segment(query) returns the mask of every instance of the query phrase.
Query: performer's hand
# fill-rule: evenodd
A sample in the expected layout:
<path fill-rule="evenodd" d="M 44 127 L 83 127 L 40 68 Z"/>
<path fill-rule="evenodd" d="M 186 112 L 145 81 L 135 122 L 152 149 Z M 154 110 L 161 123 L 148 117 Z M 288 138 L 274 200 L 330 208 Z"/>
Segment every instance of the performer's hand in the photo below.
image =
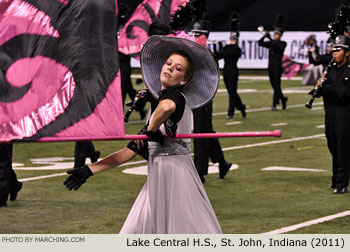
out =
<path fill-rule="evenodd" d="M 148 91 L 149 93 L 148 89 L 141 89 L 143 90 L 139 90 L 136 94 L 137 97 L 142 97 L 142 98 L 146 96 L 147 94 Z"/>
<path fill-rule="evenodd" d="M 322 86 L 322 83 L 327 80 L 326 75 L 326 73 L 324 73 L 320 79 L 316 82 L 315 87 L 315 88 L 319 88 L 317 87 Z"/>
<path fill-rule="evenodd" d="M 223 43 L 224 42 L 220 41 L 219 40 L 218 45 L 219 47 L 218 49 L 220 52 L 223 47 Z M 215 44 L 215 48 L 217 49 L 216 46 Z"/>
<path fill-rule="evenodd" d="M 328 73 L 323 73 L 321 78 L 323 81 L 322 82 L 326 80 L 327 80 L 327 76 L 326 78 L 327 74 Z"/>
<path fill-rule="evenodd" d="M 322 85 L 321 79 L 320 79 L 316 82 L 315 87 L 316 90 L 318 87 Z"/>
<path fill-rule="evenodd" d="M 78 190 L 82 184 L 84 184 L 89 177 L 94 175 L 90 169 L 86 164 L 84 167 L 75 168 L 68 171 L 67 172 L 68 174 L 72 174 L 64 181 L 64 184 L 68 190 Z"/>
<path fill-rule="evenodd" d="M 150 137 L 150 140 L 149 141 L 157 142 L 161 144 L 163 147 L 164 143 L 164 137 L 161 131 L 159 129 L 156 131 L 146 131 L 145 134 Z"/>
<path fill-rule="evenodd" d="M 271 36 L 269 32 L 266 32 L 264 36 L 265 37 L 271 39 Z"/>
<path fill-rule="evenodd" d="M 149 93 L 148 89 L 141 89 L 143 90 L 139 90 L 136 95 L 134 100 L 135 102 L 134 106 L 136 111 L 140 111 L 143 110 L 146 104 L 146 103 L 149 99 L 150 94 Z"/>

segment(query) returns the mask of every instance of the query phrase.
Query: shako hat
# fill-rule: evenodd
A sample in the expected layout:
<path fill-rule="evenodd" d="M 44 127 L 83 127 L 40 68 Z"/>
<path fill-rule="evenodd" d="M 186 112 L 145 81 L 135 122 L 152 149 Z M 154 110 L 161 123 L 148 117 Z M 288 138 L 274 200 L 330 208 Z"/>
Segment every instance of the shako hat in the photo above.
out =
<path fill-rule="evenodd" d="M 274 26 L 274 31 L 273 31 L 274 33 L 283 34 L 284 30 L 285 20 L 285 16 L 282 14 L 278 14 L 278 16 L 276 18 Z"/>
<path fill-rule="evenodd" d="M 348 50 L 349 50 L 350 40 L 350 38 L 344 35 L 338 35 L 335 39 L 333 43 L 333 46 L 332 51 L 335 51 L 343 49 Z"/>
<path fill-rule="evenodd" d="M 210 31 L 211 27 L 211 23 L 207 20 L 199 20 L 195 22 L 194 22 L 192 30 L 192 34 L 195 36 L 199 36 L 205 34 L 203 35 L 209 36 Z"/>

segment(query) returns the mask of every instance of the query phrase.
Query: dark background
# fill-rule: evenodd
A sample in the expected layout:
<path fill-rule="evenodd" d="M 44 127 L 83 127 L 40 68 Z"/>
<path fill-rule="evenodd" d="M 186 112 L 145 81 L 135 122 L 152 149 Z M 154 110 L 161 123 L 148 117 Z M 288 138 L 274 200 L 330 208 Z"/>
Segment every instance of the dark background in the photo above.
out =
<path fill-rule="evenodd" d="M 334 18 L 335 11 L 341 3 L 349 3 L 349 0 L 269 0 L 208 0 L 208 10 L 207 17 L 212 26 L 212 31 L 225 31 L 229 30 L 229 21 L 232 11 L 235 10 L 241 15 L 241 31 L 256 31 L 258 25 L 264 25 L 266 30 L 271 30 L 275 21 L 276 16 L 280 13 L 284 14 L 286 18 L 285 31 L 327 31 L 327 26 Z M 142 3 L 142 0 L 119 0 L 119 2 L 127 3 L 133 11 L 136 8 L 138 4 Z"/>

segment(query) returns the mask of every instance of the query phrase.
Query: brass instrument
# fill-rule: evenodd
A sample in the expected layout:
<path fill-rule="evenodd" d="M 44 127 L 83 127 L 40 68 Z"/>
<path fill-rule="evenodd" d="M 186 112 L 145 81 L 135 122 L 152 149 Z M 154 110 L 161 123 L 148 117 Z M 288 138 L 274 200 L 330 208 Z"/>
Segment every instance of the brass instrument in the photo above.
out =
<path fill-rule="evenodd" d="M 215 45 L 221 43 L 223 44 L 226 43 L 226 40 L 208 40 L 207 43 L 207 45 Z"/>
<path fill-rule="evenodd" d="M 263 25 L 259 25 L 257 28 L 258 31 L 264 33 L 265 33 L 265 30 Z"/>
<path fill-rule="evenodd" d="M 257 28 L 257 30 L 265 35 L 270 33 L 270 31 L 265 30 L 264 26 L 263 25 L 259 25 Z"/>

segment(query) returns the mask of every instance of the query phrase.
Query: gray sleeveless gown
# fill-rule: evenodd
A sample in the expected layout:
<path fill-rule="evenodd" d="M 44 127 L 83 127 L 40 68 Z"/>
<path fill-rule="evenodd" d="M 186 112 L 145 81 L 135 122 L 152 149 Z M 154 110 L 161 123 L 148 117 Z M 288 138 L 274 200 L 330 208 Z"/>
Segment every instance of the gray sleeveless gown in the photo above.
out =
<path fill-rule="evenodd" d="M 190 155 L 190 139 L 170 139 L 165 141 L 164 147 L 155 142 L 149 142 L 148 176 L 147 180 L 133 205 L 125 222 L 119 234 L 221 234 L 222 232 L 215 213 L 207 196 L 192 159 Z M 184 114 L 178 125 L 177 133 L 191 133 L 191 110 L 187 104 Z M 165 131 L 163 125 L 160 129 L 164 134 Z"/>

